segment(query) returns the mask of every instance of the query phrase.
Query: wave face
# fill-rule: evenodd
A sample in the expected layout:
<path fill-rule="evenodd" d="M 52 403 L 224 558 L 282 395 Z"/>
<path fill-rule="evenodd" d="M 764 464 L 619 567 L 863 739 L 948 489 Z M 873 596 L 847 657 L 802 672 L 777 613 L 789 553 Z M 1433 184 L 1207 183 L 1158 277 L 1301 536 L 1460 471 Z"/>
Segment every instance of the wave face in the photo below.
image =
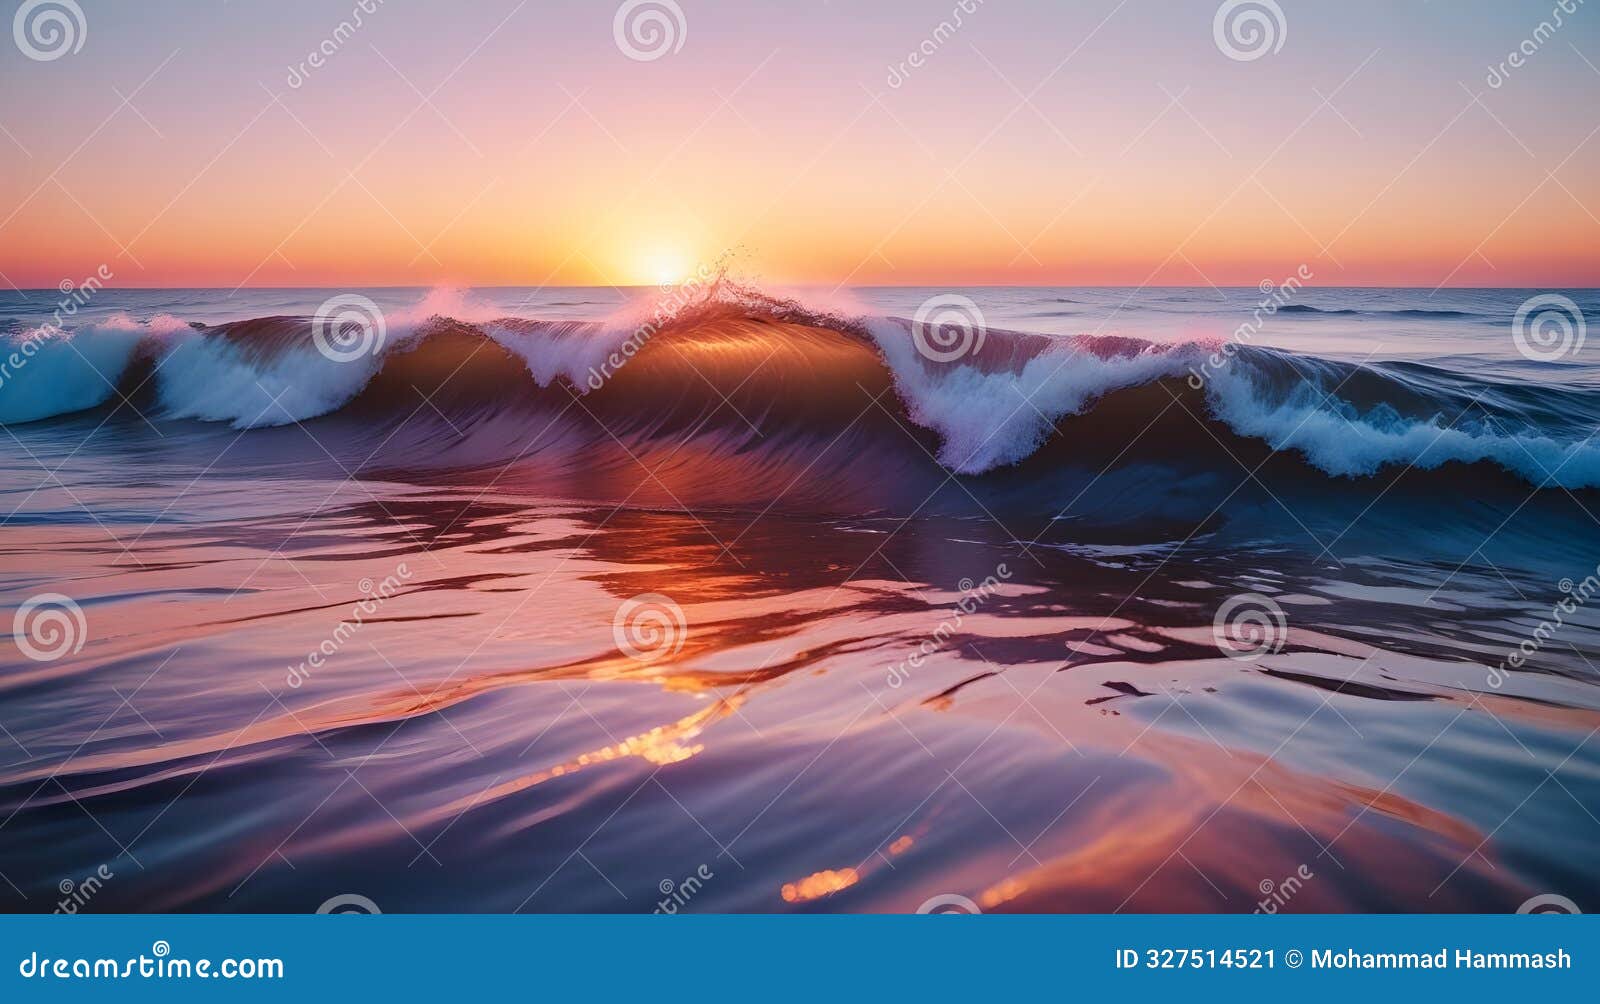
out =
<path fill-rule="evenodd" d="M 1122 466 L 1174 454 L 1174 443 L 1222 446 L 1208 452 L 1257 457 L 1263 448 L 1297 458 L 1307 470 L 1338 479 L 1481 464 L 1538 487 L 1585 489 L 1600 486 L 1600 447 L 1588 434 L 1600 421 L 1600 390 L 1590 385 L 1551 386 L 1465 374 L 1431 362 L 1354 362 L 1213 338 L 1159 342 L 1127 336 L 1047 335 L 988 328 L 977 351 L 953 360 L 931 352 L 905 317 L 824 311 L 719 281 L 681 302 L 645 304 L 607 320 L 541 320 L 498 315 L 443 294 L 388 314 L 381 344 L 347 357 L 320 352 L 315 320 L 287 314 L 207 325 L 161 315 L 140 323 L 121 313 L 65 331 L 22 327 L 6 335 L 8 355 L 25 363 L 0 386 L 0 423 L 39 422 L 110 404 L 129 404 L 152 422 L 196 420 L 248 431 L 310 423 L 387 438 L 381 466 L 399 470 L 539 461 L 543 455 L 611 443 L 637 455 L 676 452 L 687 436 L 705 461 L 685 477 L 752 489 L 769 474 L 802 468 L 820 444 L 849 438 L 853 467 L 906 471 L 930 452 L 949 473 L 975 479 L 1052 463 L 1116 461 Z M 1460 317 L 1469 310 L 1286 304 L 1284 313 Z M 447 450 L 391 428 L 417 419 L 419 411 L 460 433 Z M 542 414 L 559 432 L 546 443 L 523 442 Z M 1162 435 L 1129 438 L 1138 429 L 1159 429 Z"/>
<path fill-rule="evenodd" d="M 657 911 L 667 889 L 698 887 L 682 910 L 714 911 L 913 910 L 955 893 L 996 911 L 1255 911 L 1266 881 L 1300 883 L 1285 911 L 1510 911 L 1553 889 L 1587 909 L 1600 898 L 1588 806 L 1600 804 L 1600 508 L 1588 435 L 1600 422 L 1600 373 L 1582 352 L 1544 363 L 1516 351 L 1508 328 L 1525 292 L 1305 291 L 1254 329 L 1258 290 L 895 290 L 787 298 L 719 282 L 693 293 L 367 291 L 385 322 L 330 328 L 314 318 L 328 291 L 101 291 L 57 334 L 22 297 L 0 295 L 0 437 L 0 613 L 13 631 L 0 659 L 0 909 L 54 910 L 68 884 L 112 871 L 86 911 L 304 912 L 352 891 L 388 912 Z M 959 318 L 963 295 L 981 306 L 984 325 L 912 323 L 928 302 Z"/>

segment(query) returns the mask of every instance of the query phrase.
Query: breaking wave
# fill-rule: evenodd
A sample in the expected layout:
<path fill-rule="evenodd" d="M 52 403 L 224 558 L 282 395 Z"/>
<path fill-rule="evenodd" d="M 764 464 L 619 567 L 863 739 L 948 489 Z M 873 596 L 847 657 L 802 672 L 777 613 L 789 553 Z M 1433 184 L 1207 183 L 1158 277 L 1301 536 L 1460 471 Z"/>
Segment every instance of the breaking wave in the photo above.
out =
<path fill-rule="evenodd" d="M 1242 462 L 1280 450 L 1323 477 L 1363 478 L 1394 469 L 1489 465 L 1532 485 L 1576 489 L 1600 487 L 1600 449 L 1588 436 L 1600 422 L 1600 393 L 1585 388 L 1495 382 L 1420 363 L 1357 364 L 1264 348 L 1192 342 L 1164 345 L 1126 337 L 1060 337 L 990 329 L 968 355 L 950 360 L 929 353 L 910 319 L 828 312 L 719 280 L 685 299 L 648 304 L 601 323 L 487 316 L 453 294 L 435 294 L 408 311 L 390 313 L 377 343 L 353 358 L 332 358 L 318 348 L 314 319 L 276 315 L 204 327 L 165 316 L 142 322 L 121 315 L 68 330 L 23 329 L 4 336 L 7 364 L 0 376 L 0 424 L 53 420 L 92 408 L 133 408 L 152 422 L 200 421 L 242 430 L 350 425 L 395 443 L 382 462 L 394 468 L 533 462 L 552 449 L 574 455 L 584 444 L 692 456 L 738 457 L 746 480 L 794 476 L 828 444 L 844 443 L 852 452 L 841 464 L 874 464 L 891 473 L 933 456 L 948 473 L 967 477 L 1010 476 L 1065 462 L 1132 464 L 1153 458 L 1233 452 Z M 421 440 L 397 429 L 411 420 L 447 423 L 455 438 Z"/>

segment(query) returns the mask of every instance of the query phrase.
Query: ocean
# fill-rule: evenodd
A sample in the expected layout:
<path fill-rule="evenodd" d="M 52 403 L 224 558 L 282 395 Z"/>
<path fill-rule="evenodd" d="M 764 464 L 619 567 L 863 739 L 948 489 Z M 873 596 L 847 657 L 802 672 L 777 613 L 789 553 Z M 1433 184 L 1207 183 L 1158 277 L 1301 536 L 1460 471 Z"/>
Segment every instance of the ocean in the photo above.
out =
<path fill-rule="evenodd" d="M 83 285 L 0 293 L 0 610 L 13 628 L 0 653 L 0 908 L 15 911 L 717 912 L 722 911 L 1509 911 L 1600 907 L 1600 442 L 1600 352 L 1583 345 L 1597 290 L 1321 289 L 1289 277 L 1254 288 L 769 289 L 704 275 L 683 286 L 634 289 L 130 290 Z"/>

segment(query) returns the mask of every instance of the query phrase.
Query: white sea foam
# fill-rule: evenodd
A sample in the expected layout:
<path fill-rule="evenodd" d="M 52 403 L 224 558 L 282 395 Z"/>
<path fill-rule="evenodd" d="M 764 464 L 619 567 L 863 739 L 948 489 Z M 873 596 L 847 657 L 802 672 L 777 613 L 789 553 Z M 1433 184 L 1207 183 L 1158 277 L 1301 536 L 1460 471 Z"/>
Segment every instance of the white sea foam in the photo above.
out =
<path fill-rule="evenodd" d="M 649 308 L 634 304 L 605 322 L 506 323 L 503 311 L 476 306 L 458 291 L 432 291 L 415 306 L 386 314 L 387 338 L 373 354 L 342 362 L 324 357 L 307 338 L 266 350 L 194 329 L 176 317 L 161 316 L 142 323 L 120 314 L 66 331 L 40 328 L 0 336 L 0 425 L 36 421 L 106 403 L 141 347 L 157 367 L 152 380 L 161 417 L 205 420 L 243 428 L 289 424 L 336 412 L 363 390 L 392 354 L 411 348 L 432 319 L 444 317 L 472 324 L 520 359 L 541 387 L 563 379 L 583 393 L 587 376 L 633 334 Z M 1459 408 L 1442 401 L 1438 415 L 1403 415 L 1385 403 L 1360 409 L 1327 394 L 1335 365 L 1305 366 L 1307 381 L 1273 376 L 1242 354 L 1205 381 L 1206 410 L 1237 433 L 1299 454 L 1320 471 L 1337 476 L 1365 476 L 1399 465 L 1432 469 L 1453 461 L 1494 463 L 1532 482 L 1572 488 L 1600 486 L 1600 444 L 1584 439 L 1580 428 L 1531 428 L 1516 422 L 1452 421 Z M 911 420 L 940 434 L 939 460 L 959 474 L 978 474 L 1022 461 L 1058 432 L 1057 421 L 1088 412 L 1107 394 L 1163 379 L 1181 379 L 1210 349 L 1197 343 L 1150 347 L 1121 354 L 1099 354 L 1062 339 L 1016 367 L 957 363 L 931 364 L 916 351 L 904 320 L 868 317 L 863 323 L 888 365 Z M 1088 427 L 1098 435 L 1132 436 L 1139 431 Z"/>
<path fill-rule="evenodd" d="M 1480 423 L 1453 424 L 1449 414 L 1410 418 L 1383 404 L 1360 413 L 1315 382 L 1298 382 L 1286 388 L 1260 376 L 1241 358 L 1206 382 L 1207 411 L 1240 435 L 1263 440 L 1276 449 L 1297 452 L 1318 469 L 1335 476 L 1366 476 L 1395 465 L 1434 469 L 1450 462 L 1492 462 L 1530 481 L 1570 488 L 1600 486 L 1600 442 Z M 1200 344 L 1155 347 L 1130 355 L 1105 358 L 1064 341 L 1029 360 L 1019 371 L 988 372 L 968 362 L 928 366 L 913 348 L 903 321 L 882 319 L 867 325 L 890 367 L 912 419 L 942 436 L 939 460 L 958 473 L 978 474 L 1025 459 L 1053 434 L 1056 420 L 1090 411 L 1097 400 L 1114 391 L 1182 375 L 1209 350 Z"/>
<path fill-rule="evenodd" d="M 166 317 L 144 326 L 121 314 L 67 332 L 49 325 L 0 336 L 0 424 L 16 424 L 48 418 L 98 406 L 111 398 L 138 345 L 148 336 L 185 327 L 182 323 Z"/>
<path fill-rule="evenodd" d="M 296 423 L 337 411 L 357 395 L 381 369 L 386 356 L 410 347 L 430 319 L 447 317 L 473 324 L 488 320 L 491 313 L 472 303 L 461 290 L 434 289 L 415 305 L 401 310 L 384 312 L 385 336 L 381 343 L 371 342 L 372 352 L 339 361 L 325 357 L 309 339 L 270 353 L 252 352 L 235 342 L 191 330 L 169 340 L 161 355 L 156 384 L 164 416 L 224 422 L 236 428 L 269 427 Z"/>
<path fill-rule="evenodd" d="M 342 362 L 331 362 L 309 345 L 291 347 L 266 359 L 247 357 L 237 344 L 193 332 L 176 339 L 163 356 L 157 377 L 158 397 L 164 417 L 225 422 L 238 429 L 289 424 L 335 411 L 361 390 L 381 366 L 381 356 L 369 356 Z"/>
<path fill-rule="evenodd" d="M 974 474 L 1017 462 L 1032 454 L 1051 433 L 1055 419 L 1080 414 L 1108 392 L 1183 374 L 1190 354 L 1155 348 L 1135 355 L 1106 358 L 1076 349 L 1064 341 L 1029 360 L 1018 373 L 1007 370 L 987 372 L 971 364 L 941 364 L 929 367 L 915 349 L 903 322 L 879 318 L 866 324 L 893 372 L 896 385 L 914 421 L 940 433 L 944 440 L 939 459 L 957 473 Z"/>
<path fill-rule="evenodd" d="M 1266 393 L 1248 374 L 1228 371 L 1214 376 L 1208 386 L 1208 403 L 1212 413 L 1241 435 L 1262 439 L 1276 449 L 1298 451 L 1315 467 L 1334 476 L 1372 475 L 1388 465 L 1406 465 L 1433 470 L 1449 462 L 1492 462 L 1536 484 L 1551 484 L 1570 488 L 1600 486 L 1600 444 L 1591 439 L 1565 440 L 1538 432 L 1454 421 L 1455 416 L 1442 412 L 1424 419 L 1403 416 L 1384 404 L 1358 414 L 1338 400 L 1327 400 L 1325 389 L 1302 382 L 1286 395 Z"/>

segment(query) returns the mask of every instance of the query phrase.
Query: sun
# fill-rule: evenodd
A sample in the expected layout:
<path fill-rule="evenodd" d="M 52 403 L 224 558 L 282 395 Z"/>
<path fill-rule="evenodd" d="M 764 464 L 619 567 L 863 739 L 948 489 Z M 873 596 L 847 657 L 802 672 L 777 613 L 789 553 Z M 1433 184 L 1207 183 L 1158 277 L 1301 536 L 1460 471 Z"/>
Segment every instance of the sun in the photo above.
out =
<path fill-rule="evenodd" d="M 676 248 L 656 247 L 647 250 L 640 258 L 637 270 L 640 277 L 657 286 L 677 285 L 687 277 L 691 269 L 689 256 Z"/>

